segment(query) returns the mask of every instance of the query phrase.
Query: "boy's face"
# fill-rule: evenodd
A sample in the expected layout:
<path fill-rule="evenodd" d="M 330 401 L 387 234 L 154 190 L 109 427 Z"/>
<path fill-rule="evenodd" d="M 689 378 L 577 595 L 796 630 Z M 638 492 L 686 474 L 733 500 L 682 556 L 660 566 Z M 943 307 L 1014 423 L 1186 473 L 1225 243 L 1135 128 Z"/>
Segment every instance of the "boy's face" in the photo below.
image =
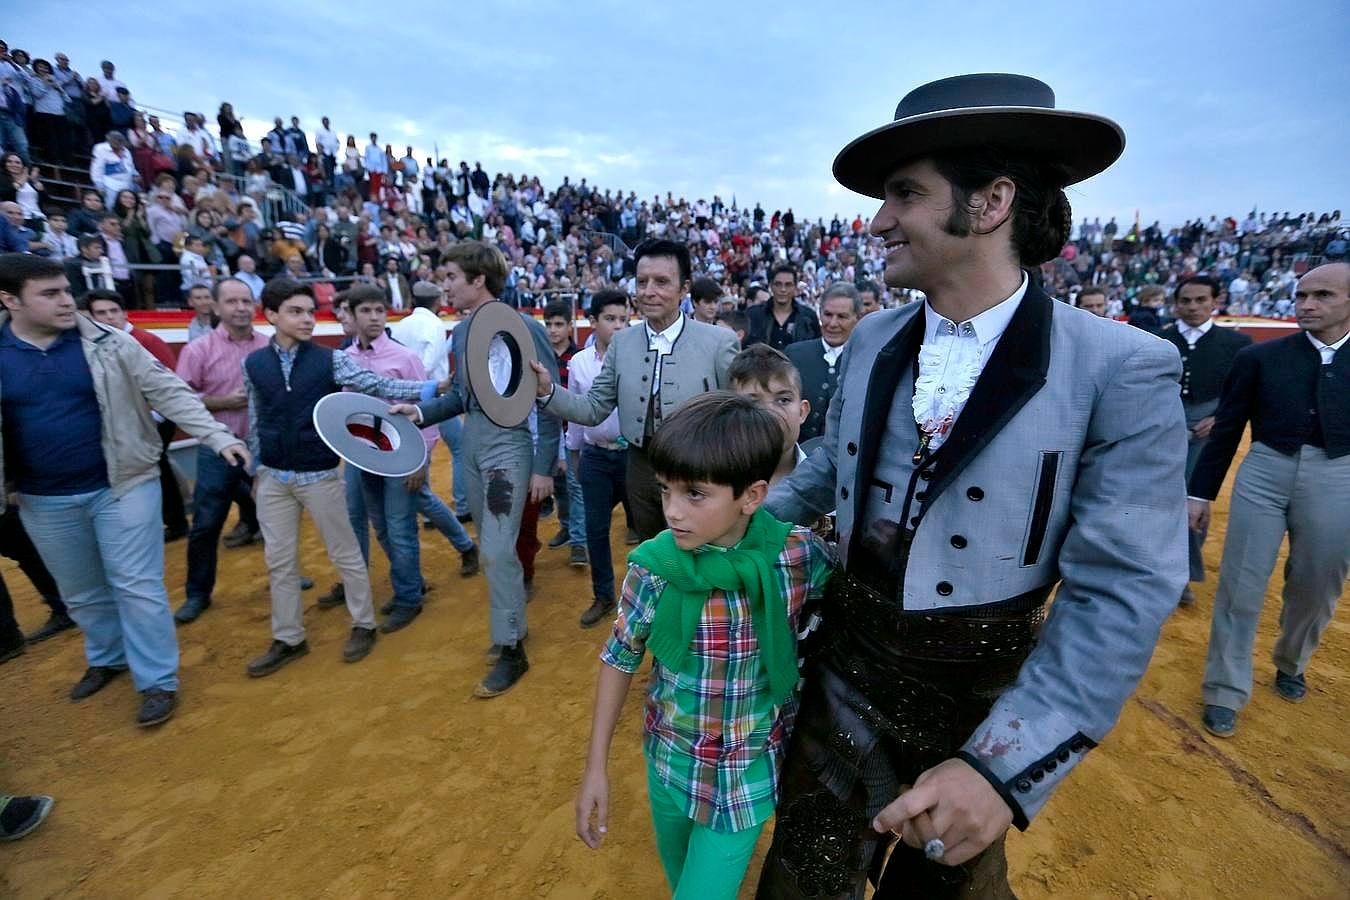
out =
<path fill-rule="evenodd" d="M 604 306 L 599 317 L 591 319 L 597 344 L 608 346 L 617 331 L 627 328 L 629 324 L 628 310 L 626 305 L 613 304 Z"/>
<path fill-rule="evenodd" d="M 664 516 L 678 547 L 688 552 L 707 544 L 730 547 L 744 536 L 746 522 L 763 501 L 768 486 L 766 481 L 755 482 L 737 498 L 730 486 L 699 481 L 686 482 L 658 477 Z"/>
<path fill-rule="evenodd" d="M 555 351 L 565 350 L 570 340 L 571 324 L 566 318 L 559 316 L 547 318 L 545 325 L 549 341 Z"/>
<path fill-rule="evenodd" d="M 700 299 L 693 302 L 695 319 L 703 323 L 713 324 L 716 318 L 717 304 L 717 298 L 710 299 Z"/>
<path fill-rule="evenodd" d="M 67 227 L 67 222 L 64 216 L 56 215 L 50 215 L 48 219 L 48 223 L 52 230 L 56 234 L 65 234 Z"/>
<path fill-rule="evenodd" d="M 315 308 L 313 299 L 303 294 L 298 294 L 284 300 L 277 311 L 265 310 L 265 315 L 269 323 L 275 327 L 277 334 L 296 342 L 305 342 L 310 340 L 315 326 Z"/>
<path fill-rule="evenodd" d="M 197 287 L 190 290 L 188 300 L 197 315 L 205 318 L 210 316 L 214 311 L 214 303 L 210 289 Z"/>
<path fill-rule="evenodd" d="M 384 332 L 387 320 L 387 312 L 384 302 L 371 300 L 359 303 L 352 312 L 352 318 L 355 322 L 356 332 L 361 339 L 368 344 L 381 336 Z"/>
<path fill-rule="evenodd" d="M 128 318 L 123 308 L 117 303 L 108 300 L 96 299 L 89 302 L 89 313 L 91 318 L 107 326 L 120 330 L 124 329 Z"/>
<path fill-rule="evenodd" d="M 791 450 L 798 442 L 801 426 L 810 413 L 810 403 L 801 397 L 799 390 L 790 379 L 774 376 L 767 386 L 757 383 L 735 383 L 731 385 L 733 392 L 750 399 L 779 418 L 783 424 L 787 439 L 785 450 Z"/>

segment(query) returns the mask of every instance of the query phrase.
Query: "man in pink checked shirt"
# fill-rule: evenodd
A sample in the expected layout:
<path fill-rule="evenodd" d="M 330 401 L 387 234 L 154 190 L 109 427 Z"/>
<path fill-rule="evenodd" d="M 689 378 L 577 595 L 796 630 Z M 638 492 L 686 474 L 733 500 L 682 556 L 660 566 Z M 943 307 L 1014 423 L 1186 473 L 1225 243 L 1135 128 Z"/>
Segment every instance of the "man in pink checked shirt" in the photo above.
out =
<path fill-rule="evenodd" d="M 426 586 L 421 573 L 417 513 L 426 504 L 440 504 L 439 516 L 434 509 L 423 509 L 435 522 L 452 524 L 454 530 L 446 535 L 462 556 L 461 575 L 477 571 L 477 549 L 447 507 L 427 489 L 427 468 L 405 478 L 389 478 L 366 473 L 349 464 L 345 468 L 348 513 L 364 559 L 369 563 L 369 521 L 390 562 L 390 579 L 395 595 L 380 611 L 388 616 L 381 628 L 385 634 L 405 628 L 420 614 Z M 424 380 L 427 374 L 419 356 L 386 334 L 388 302 L 382 290 L 374 285 L 357 285 L 339 296 L 339 301 L 348 311 L 355 326 L 355 340 L 345 351 L 361 366 L 383 376 L 408 380 Z M 421 429 L 429 453 L 439 436 L 435 426 Z"/>
<path fill-rule="evenodd" d="M 218 326 L 206 335 L 186 345 L 180 354 L 176 371 L 180 378 L 199 394 L 208 411 L 239 439 L 248 440 L 248 413 L 242 365 L 248 354 L 267 345 L 268 338 L 253 329 L 255 303 L 251 287 L 236 278 L 219 279 L 212 289 Z M 216 578 L 218 543 L 232 503 L 240 503 L 241 519 L 239 527 L 225 538 L 227 546 L 235 547 L 258 541 L 260 533 L 255 506 L 251 496 L 252 476 L 241 466 L 232 466 L 204 445 L 198 447 L 197 474 L 194 491 L 192 524 L 188 533 L 186 599 L 173 616 L 180 625 L 195 621 L 211 604 Z"/>

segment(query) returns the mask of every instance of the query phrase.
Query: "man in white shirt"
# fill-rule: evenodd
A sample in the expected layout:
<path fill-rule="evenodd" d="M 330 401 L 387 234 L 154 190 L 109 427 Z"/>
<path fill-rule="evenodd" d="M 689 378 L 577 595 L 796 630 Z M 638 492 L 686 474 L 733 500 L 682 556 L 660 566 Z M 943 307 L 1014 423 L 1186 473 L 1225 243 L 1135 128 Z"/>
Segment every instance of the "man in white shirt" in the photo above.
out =
<path fill-rule="evenodd" d="M 101 62 L 101 76 L 95 76 L 100 86 L 102 95 L 109 101 L 115 100 L 118 88 L 126 88 L 125 84 L 115 77 L 115 66 L 111 61 L 105 60 Z"/>
<path fill-rule="evenodd" d="M 256 274 L 256 261 L 250 256 L 241 254 L 236 263 L 238 270 L 234 277 L 249 287 L 255 302 L 259 300 L 265 283 L 261 277 Z"/>
<path fill-rule="evenodd" d="M 184 127 L 179 131 L 177 139 L 179 144 L 187 144 L 192 146 L 198 158 L 205 160 L 214 159 L 217 155 L 215 142 L 211 135 L 202 126 L 202 119 L 196 113 L 184 112 Z"/>
<path fill-rule="evenodd" d="M 862 315 L 862 299 L 860 293 L 852 283 L 838 282 L 827 289 L 821 301 L 820 325 L 821 337 L 789 344 L 783 351 L 798 370 L 801 377 L 803 398 L 810 403 L 809 413 L 801 426 L 798 440 L 803 442 L 824 434 L 826 413 L 838 383 L 838 361 L 853 330 Z"/>
<path fill-rule="evenodd" d="M 315 145 L 319 152 L 326 179 L 331 181 L 334 175 L 336 163 L 336 155 L 340 148 L 340 144 L 337 134 L 331 129 L 329 117 L 325 116 L 321 120 L 322 127 L 315 134 Z"/>
<path fill-rule="evenodd" d="M 106 136 L 106 140 L 93 147 L 89 172 L 91 183 L 103 193 L 106 207 L 112 209 L 117 194 L 123 189 L 134 189 L 137 176 L 132 154 L 127 146 L 125 135 L 118 131 L 109 131 Z"/>
<path fill-rule="evenodd" d="M 99 231 L 104 243 L 106 252 L 117 293 L 123 298 L 125 308 L 133 309 L 139 306 L 131 271 L 123 243 L 123 235 L 121 221 L 114 214 L 110 213 L 99 222 Z"/>

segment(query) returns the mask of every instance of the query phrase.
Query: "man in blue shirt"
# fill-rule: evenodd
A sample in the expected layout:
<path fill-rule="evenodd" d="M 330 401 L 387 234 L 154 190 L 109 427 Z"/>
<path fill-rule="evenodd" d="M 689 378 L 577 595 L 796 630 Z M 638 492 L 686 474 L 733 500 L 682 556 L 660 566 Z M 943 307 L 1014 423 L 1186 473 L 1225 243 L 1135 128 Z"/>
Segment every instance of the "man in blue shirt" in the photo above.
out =
<path fill-rule="evenodd" d="M 137 723 L 147 727 L 170 719 L 176 707 L 178 648 L 165 586 L 158 460 L 162 446 L 149 410 L 156 409 L 232 464 L 247 465 L 252 461 L 243 443 L 212 417 L 193 392 L 127 334 L 78 315 L 68 282 L 60 263 L 24 254 L 0 254 L 0 430 L 3 434 L 0 479 L 15 484 L 22 522 L 84 634 L 89 668 L 71 692 L 72 700 L 84 700 L 129 668 L 143 699 Z"/>

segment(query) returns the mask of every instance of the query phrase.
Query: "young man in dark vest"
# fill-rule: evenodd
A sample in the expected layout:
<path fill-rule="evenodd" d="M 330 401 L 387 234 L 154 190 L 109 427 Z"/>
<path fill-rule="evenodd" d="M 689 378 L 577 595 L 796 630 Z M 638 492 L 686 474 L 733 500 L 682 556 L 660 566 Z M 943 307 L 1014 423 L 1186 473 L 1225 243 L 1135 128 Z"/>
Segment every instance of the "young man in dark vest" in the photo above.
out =
<path fill-rule="evenodd" d="M 1190 477 L 1213 428 L 1221 388 L 1238 352 L 1252 343 L 1251 338 L 1235 329 L 1216 326 L 1213 319 L 1222 289 L 1217 281 L 1209 276 L 1199 275 L 1186 280 L 1175 291 L 1176 322 L 1162 329 L 1162 336 L 1178 347 L 1182 360 L 1181 399 L 1189 432 L 1185 476 Z M 1205 531 L 1188 531 L 1189 540 L 1190 582 L 1201 582 L 1206 579 L 1202 552 Z M 1194 604 L 1194 596 L 1188 584 L 1183 590 L 1180 599 L 1182 605 Z"/>
<path fill-rule="evenodd" d="M 1125 146 L 1120 127 L 1101 116 L 1057 110 L 1050 87 L 1024 75 L 984 74 L 945 79 L 915 89 L 899 103 L 894 121 L 855 140 L 838 155 L 833 170 L 842 185 L 882 200 L 870 232 L 885 242 L 887 286 L 924 292 L 925 301 L 874 313 L 858 324 L 845 347 L 822 445 L 771 491 L 765 505 L 778 518 L 804 524 L 835 508 L 843 569 L 830 584 L 784 769 L 774 837 L 758 892 L 765 899 L 862 897 L 869 874 L 877 883 L 875 897 L 1011 897 L 1002 840 L 1010 824 L 1026 829 L 1068 772 L 1107 734 L 1141 675 L 1185 581 L 1184 422 L 1178 397 L 1179 353 L 1165 341 L 1051 300 L 1035 281 L 1039 265 L 1056 257 L 1070 235 L 1070 208 L 1062 188 L 1106 169 Z"/>
<path fill-rule="evenodd" d="M 346 603 L 354 623 L 342 656 L 349 663 L 365 658 L 376 640 L 375 617 L 368 574 L 348 515 L 344 484 L 339 475 L 339 458 L 323 442 L 313 424 L 313 408 L 322 397 L 345 388 L 388 398 L 425 400 L 435 397 L 437 382 L 387 379 L 361 367 L 351 356 L 311 342 L 315 321 L 315 301 L 313 287 L 281 276 L 267 283 L 261 298 L 265 316 L 276 329 L 269 345 L 246 356 L 243 368 L 249 415 L 249 445 L 258 464 L 254 483 L 259 523 L 263 534 L 272 598 L 272 643 L 267 652 L 247 665 L 252 677 L 266 676 L 308 652 L 302 618 L 300 573 L 298 565 L 299 517 L 302 509 L 310 513 L 323 539 L 331 561 L 341 575 Z"/>

